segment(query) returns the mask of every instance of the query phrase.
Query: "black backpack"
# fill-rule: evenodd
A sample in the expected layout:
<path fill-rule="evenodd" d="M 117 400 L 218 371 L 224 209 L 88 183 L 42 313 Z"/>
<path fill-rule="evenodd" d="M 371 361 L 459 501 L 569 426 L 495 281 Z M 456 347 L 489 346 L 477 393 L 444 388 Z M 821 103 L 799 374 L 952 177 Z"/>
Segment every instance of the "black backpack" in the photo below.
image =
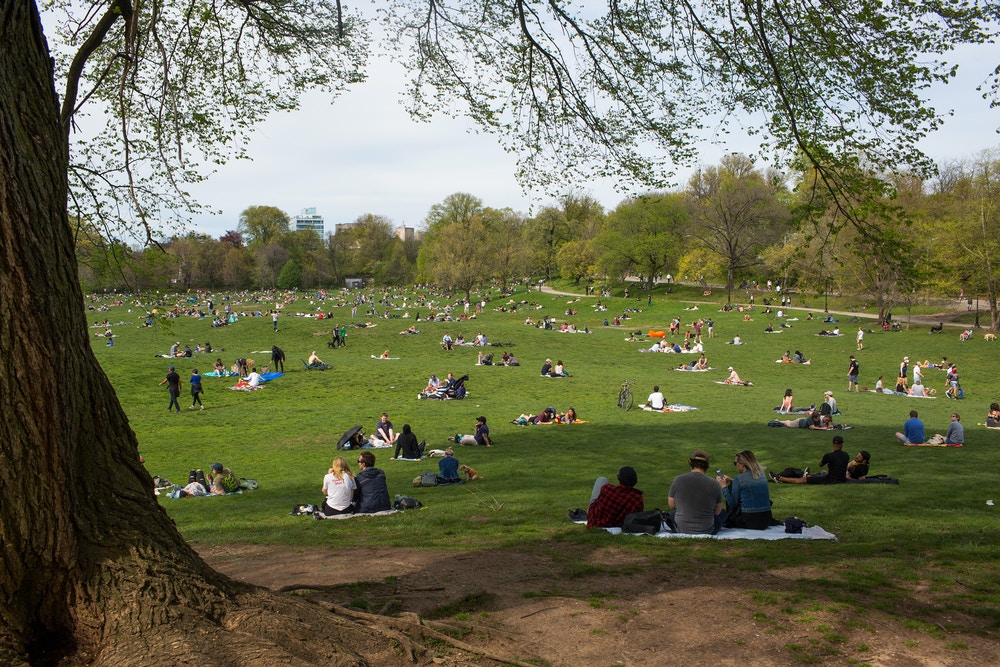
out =
<path fill-rule="evenodd" d="M 622 528 L 622 531 L 626 533 L 636 533 L 655 534 L 660 532 L 663 521 L 663 513 L 658 509 L 653 509 L 640 512 L 631 513 L 625 516 Z"/>

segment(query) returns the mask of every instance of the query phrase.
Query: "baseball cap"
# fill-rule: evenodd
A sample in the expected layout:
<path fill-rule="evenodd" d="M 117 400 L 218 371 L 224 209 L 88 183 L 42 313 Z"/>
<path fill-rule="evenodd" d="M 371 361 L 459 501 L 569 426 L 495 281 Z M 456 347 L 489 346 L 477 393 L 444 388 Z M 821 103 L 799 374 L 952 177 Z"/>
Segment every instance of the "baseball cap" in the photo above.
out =
<path fill-rule="evenodd" d="M 173 371 L 175 370 L 174 366 L 169 366 L 168 369 L 169 371 Z"/>
<path fill-rule="evenodd" d="M 217 462 L 211 465 L 211 470 L 214 472 L 220 472 L 223 470 L 223 466 L 221 463 Z"/>

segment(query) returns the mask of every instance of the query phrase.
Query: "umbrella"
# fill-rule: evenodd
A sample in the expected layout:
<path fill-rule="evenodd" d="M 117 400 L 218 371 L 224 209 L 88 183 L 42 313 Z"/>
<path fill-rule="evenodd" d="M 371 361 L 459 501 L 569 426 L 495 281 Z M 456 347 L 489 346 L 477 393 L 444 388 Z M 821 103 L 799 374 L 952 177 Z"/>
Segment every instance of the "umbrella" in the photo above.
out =
<path fill-rule="evenodd" d="M 360 434 L 362 427 L 360 424 L 345 431 L 338 441 L 337 449 L 349 449 L 356 444 L 360 444 L 361 437 Z"/>

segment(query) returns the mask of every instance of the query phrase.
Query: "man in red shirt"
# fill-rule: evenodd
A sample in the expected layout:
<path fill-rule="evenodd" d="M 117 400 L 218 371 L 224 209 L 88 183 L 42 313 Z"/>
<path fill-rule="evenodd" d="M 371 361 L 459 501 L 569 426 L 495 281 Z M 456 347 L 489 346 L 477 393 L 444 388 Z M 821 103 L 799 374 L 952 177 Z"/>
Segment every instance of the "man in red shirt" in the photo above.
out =
<path fill-rule="evenodd" d="M 621 527 L 627 514 L 644 511 L 644 501 L 642 491 L 634 488 L 637 481 L 636 471 L 632 467 L 626 466 L 620 469 L 618 473 L 619 485 L 611 485 L 605 477 L 597 478 L 587 513 L 587 527 Z"/>

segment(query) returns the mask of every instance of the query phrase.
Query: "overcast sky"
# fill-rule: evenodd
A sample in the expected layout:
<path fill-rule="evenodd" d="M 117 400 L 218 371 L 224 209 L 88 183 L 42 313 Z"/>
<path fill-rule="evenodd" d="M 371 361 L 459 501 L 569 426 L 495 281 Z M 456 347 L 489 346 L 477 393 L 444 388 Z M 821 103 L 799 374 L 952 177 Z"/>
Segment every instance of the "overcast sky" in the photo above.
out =
<path fill-rule="evenodd" d="M 350 222 L 367 213 L 385 216 L 396 226 L 420 227 L 430 207 L 454 192 L 467 192 L 479 198 L 488 206 L 530 213 L 554 200 L 546 194 L 525 194 L 514 179 L 515 158 L 502 150 L 494 137 L 476 134 L 472 122 L 440 118 L 431 123 L 414 123 L 398 101 L 403 82 L 402 73 L 389 63 L 374 63 L 369 81 L 345 93 L 331 105 L 328 96 L 308 95 L 299 111 L 276 115 L 256 130 L 248 150 L 254 161 L 232 162 L 192 192 L 203 203 L 223 212 L 219 215 L 197 217 L 193 222 L 194 229 L 217 237 L 236 226 L 240 212 L 251 205 L 273 205 L 293 217 L 309 206 L 325 218 L 327 233 L 339 222 Z M 956 114 L 922 148 L 936 161 L 970 158 L 982 150 L 1000 145 L 995 129 L 1000 125 L 1000 110 L 991 110 L 974 88 L 996 64 L 996 55 L 988 50 L 967 48 L 953 55 L 960 66 L 958 80 L 935 94 L 932 100 L 940 112 L 952 108 Z M 593 196 L 610 210 L 625 197 L 608 182 L 581 183 L 577 191 Z M 726 150 L 708 144 L 702 152 L 703 165 L 716 165 Z M 746 138 L 736 138 L 731 149 L 747 151 L 753 148 Z M 680 183 L 691 172 L 680 171 Z"/>

